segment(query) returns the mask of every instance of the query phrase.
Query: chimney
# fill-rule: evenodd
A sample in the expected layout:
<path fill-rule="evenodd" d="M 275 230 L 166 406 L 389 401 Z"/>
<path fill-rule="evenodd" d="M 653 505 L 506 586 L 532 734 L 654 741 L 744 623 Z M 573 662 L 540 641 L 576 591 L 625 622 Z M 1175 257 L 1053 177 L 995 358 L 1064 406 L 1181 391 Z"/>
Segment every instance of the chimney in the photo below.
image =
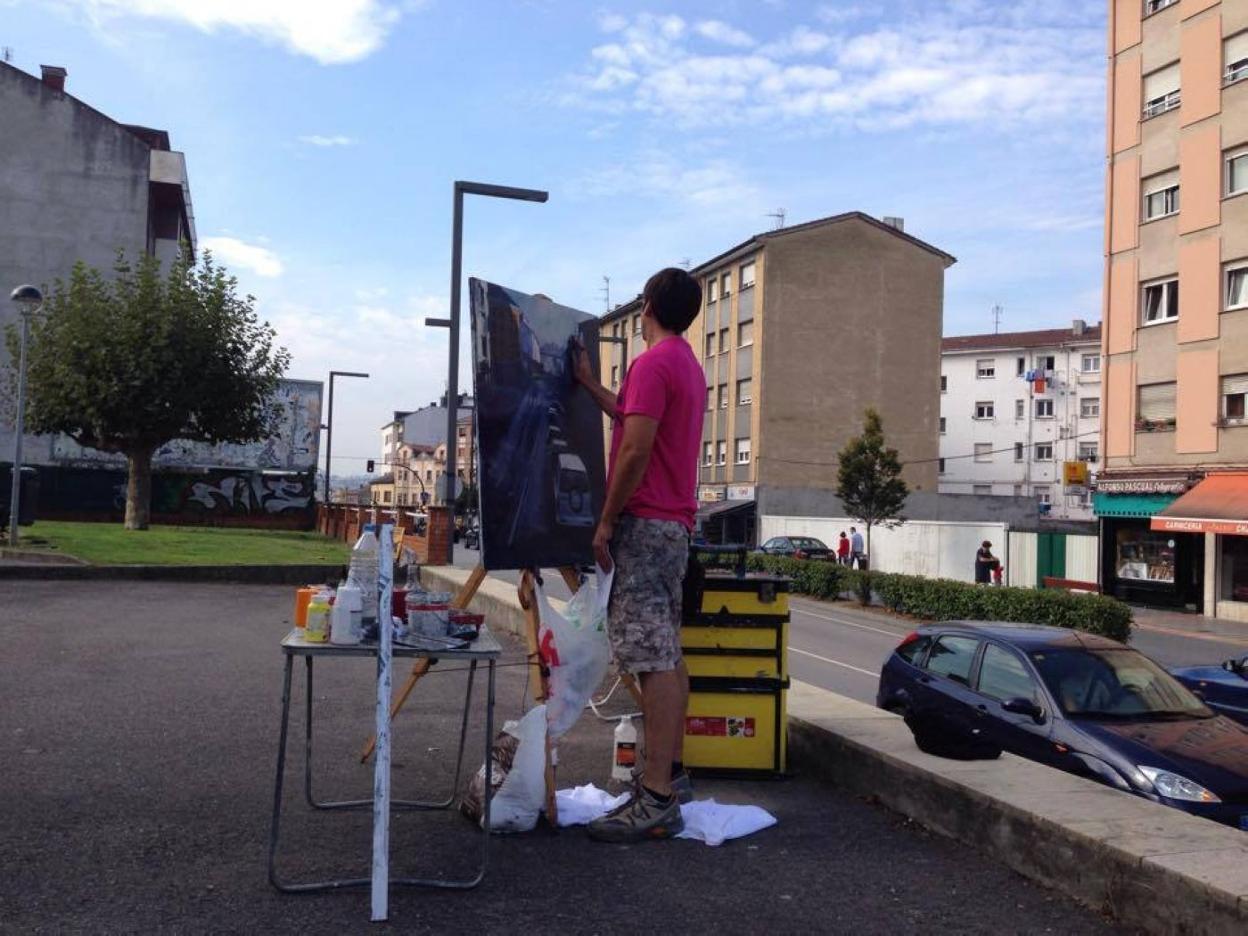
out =
<path fill-rule="evenodd" d="M 1073 325 L 1072 329 L 1074 336 L 1081 336 L 1085 334 L 1086 330 L 1086 324 L 1085 320 L 1079 319 L 1074 319 L 1072 325 Z"/>
<path fill-rule="evenodd" d="M 45 65 L 41 65 L 42 83 L 47 87 L 54 91 L 63 93 L 65 89 L 65 82 L 67 75 L 67 71 L 64 67 Z"/>
<path fill-rule="evenodd" d="M 897 230 L 904 232 L 904 218 L 893 216 L 884 216 L 882 220 L 884 224 Z"/>

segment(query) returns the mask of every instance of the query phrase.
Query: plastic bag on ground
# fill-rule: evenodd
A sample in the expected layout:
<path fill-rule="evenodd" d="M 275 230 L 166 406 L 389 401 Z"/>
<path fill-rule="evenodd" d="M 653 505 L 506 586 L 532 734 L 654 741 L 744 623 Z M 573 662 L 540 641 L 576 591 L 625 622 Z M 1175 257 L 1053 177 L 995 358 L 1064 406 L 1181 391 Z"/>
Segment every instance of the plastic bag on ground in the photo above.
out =
<path fill-rule="evenodd" d="M 545 798 L 545 758 L 546 706 L 538 705 L 525 714 L 522 719 L 505 723 L 494 744 L 491 785 L 494 791 L 491 802 L 490 828 L 494 832 L 527 832 L 535 827 L 543 807 Z M 481 766 L 472 779 L 461 804 L 461 812 L 484 827 L 483 805 L 485 785 L 485 765 Z"/>
<path fill-rule="evenodd" d="M 554 610 L 539 583 L 534 583 L 540 620 L 539 647 L 542 658 L 550 670 L 547 710 L 547 729 L 552 740 L 560 738 L 573 726 L 606 675 L 610 654 L 606 630 L 607 607 L 614 573 L 598 568 L 593 582 L 586 581 L 569 602 L 563 615 Z"/>

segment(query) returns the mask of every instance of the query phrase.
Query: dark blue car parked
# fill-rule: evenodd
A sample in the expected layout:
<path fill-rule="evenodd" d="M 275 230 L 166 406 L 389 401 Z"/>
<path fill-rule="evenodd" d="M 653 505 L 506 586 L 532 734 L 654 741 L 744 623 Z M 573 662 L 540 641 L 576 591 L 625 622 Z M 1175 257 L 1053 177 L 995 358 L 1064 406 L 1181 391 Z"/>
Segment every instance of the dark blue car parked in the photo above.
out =
<path fill-rule="evenodd" d="M 1153 661 L 1115 641 L 1066 629 L 1023 624 L 951 622 L 924 626 L 906 638 L 888 659 L 881 673 L 877 705 L 903 715 L 921 749 L 940 756 L 989 759 L 1007 751 L 1200 816 L 1248 830 L 1248 727 L 1216 713 Z"/>
<path fill-rule="evenodd" d="M 1197 666 L 1171 669 L 1170 673 L 1215 711 L 1248 725 L 1248 655 L 1226 660 L 1219 666 Z"/>

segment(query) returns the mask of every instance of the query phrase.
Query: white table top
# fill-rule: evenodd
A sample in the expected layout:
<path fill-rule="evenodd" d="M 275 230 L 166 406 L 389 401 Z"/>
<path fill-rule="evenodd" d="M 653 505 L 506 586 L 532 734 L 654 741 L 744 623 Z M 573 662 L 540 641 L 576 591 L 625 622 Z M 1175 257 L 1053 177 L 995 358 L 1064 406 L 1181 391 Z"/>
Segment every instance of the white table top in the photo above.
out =
<path fill-rule="evenodd" d="M 476 639 L 463 649 L 421 649 L 402 645 L 396 642 L 392 644 L 392 656 L 397 657 L 478 660 L 496 659 L 501 656 L 503 648 L 486 626 L 482 626 Z M 326 642 L 310 642 L 305 639 L 303 628 L 293 628 L 281 641 L 282 652 L 289 655 L 312 656 L 376 656 L 379 646 L 375 643 L 343 645 Z"/>

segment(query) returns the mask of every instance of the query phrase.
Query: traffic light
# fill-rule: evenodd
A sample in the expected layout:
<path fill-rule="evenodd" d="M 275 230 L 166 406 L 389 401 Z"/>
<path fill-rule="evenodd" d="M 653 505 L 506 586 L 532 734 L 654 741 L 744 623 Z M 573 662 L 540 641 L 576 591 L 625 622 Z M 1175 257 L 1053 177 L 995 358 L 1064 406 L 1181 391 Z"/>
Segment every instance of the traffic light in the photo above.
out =
<path fill-rule="evenodd" d="M 375 466 L 375 461 L 372 459 L 368 459 L 366 462 L 366 473 L 373 473 Z"/>

